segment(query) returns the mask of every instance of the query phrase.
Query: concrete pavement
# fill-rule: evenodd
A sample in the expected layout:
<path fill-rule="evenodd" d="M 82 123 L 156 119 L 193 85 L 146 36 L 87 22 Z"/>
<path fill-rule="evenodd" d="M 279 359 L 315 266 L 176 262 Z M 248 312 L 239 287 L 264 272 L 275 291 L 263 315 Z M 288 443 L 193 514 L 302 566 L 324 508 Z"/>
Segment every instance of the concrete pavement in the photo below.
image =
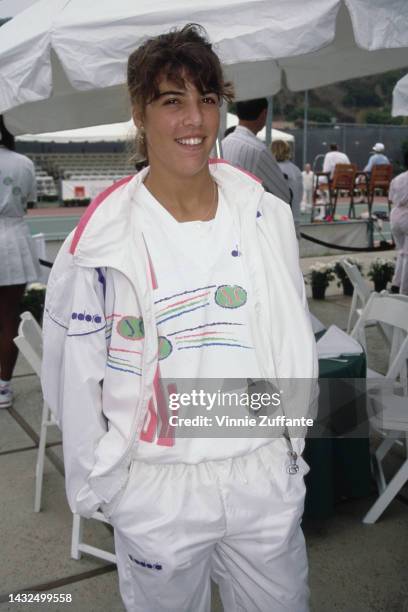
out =
<path fill-rule="evenodd" d="M 1 523 L 0 574 L 0 612 L 36 610 L 88 612 L 121 612 L 123 608 L 120 598 L 115 566 L 85 554 L 80 561 L 70 559 L 71 517 L 65 498 L 60 434 L 54 427 L 49 432 L 43 494 L 43 510 L 38 514 L 33 512 L 35 466 L 42 402 L 39 382 L 24 359 L 20 356 L 13 381 L 15 396 L 14 408 L 0 411 L 0 519 Z M 337 506 L 335 516 L 325 521 L 306 523 L 304 527 L 309 557 L 312 612 L 408 612 L 408 490 L 406 486 L 403 496 L 395 500 L 375 525 L 363 525 L 361 519 L 375 499 L 375 490 L 370 498 L 354 501 L 349 499 Z M 342 297 L 333 282 L 326 300 L 319 302 L 310 300 L 311 311 L 327 325 L 334 323 L 345 328 L 351 298 Z M 23 591 L 72 595 L 72 603 L 9 603 L 9 594 Z M 86 520 L 86 539 L 90 543 L 113 550 L 113 541 L 110 529 L 102 523 Z M 374 366 L 383 371 L 386 365 L 386 355 L 381 338 L 372 332 Z M 222 608 L 215 588 L 212 612 L 220 612 Z M 301 261 L 304 271 L 317 258 Z M 374 255 L 365 253 L 363 258 L 366 264 Z M 386 252 L 385 257 L 394 257 Z"/>

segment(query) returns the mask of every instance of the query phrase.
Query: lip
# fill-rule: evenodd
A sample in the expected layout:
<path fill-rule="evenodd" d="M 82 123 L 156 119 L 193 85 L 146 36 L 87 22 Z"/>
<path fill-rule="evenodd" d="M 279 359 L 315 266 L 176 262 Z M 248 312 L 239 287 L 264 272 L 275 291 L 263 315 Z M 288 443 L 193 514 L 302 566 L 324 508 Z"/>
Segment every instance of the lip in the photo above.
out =
<path fill-rule="evenodd" d="M 201 153 L 205 148 L 206 137 L 202 136 L 186 136 L 186 137 L 175 139 L 175 143 L 180 147 L 179 151 L 183 151 L 186 153 L 195 153 L 193 152 Z M 183 140 L 188 138 L 201 138 L 202 142 L 198 144 L 183 144 L 177 141 L 183 139 Z"/>
<path fill-rule="evenodd" d="M 202 135 L 189 135 L 187 136 L 179 137 L 175 139 L 175 142 L 180 145 L 184 147 L 199 147 L 203 145 L 206 139 L 206 137 Z M 178 141 L 183 140 L 189 140 L 191 139 L 201 139 L 202 142 L 197 144 L 183 144 Z"/>

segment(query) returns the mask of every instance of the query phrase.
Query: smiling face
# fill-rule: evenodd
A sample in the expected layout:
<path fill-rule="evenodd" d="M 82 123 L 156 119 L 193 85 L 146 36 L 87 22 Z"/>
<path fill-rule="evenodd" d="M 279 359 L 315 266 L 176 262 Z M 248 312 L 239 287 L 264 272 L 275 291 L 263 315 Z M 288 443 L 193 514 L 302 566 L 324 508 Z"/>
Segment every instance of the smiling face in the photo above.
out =
<path fill-rule="evenodd" d="M 184 87 L 162 77 L 158 84 L 159 94 L 154 100 L 147 104 L 143 112 L 134 109 L 134 119 L 138 129 L 143 125 L 151 172 L 182 178 L 193 177 L 203 172 L 208 172 L 208 158 L 217 136 L 219 125 L 219 100 L 218 95 L 212 92 L 201 93 L 192 82 L 186 79 Z"/>

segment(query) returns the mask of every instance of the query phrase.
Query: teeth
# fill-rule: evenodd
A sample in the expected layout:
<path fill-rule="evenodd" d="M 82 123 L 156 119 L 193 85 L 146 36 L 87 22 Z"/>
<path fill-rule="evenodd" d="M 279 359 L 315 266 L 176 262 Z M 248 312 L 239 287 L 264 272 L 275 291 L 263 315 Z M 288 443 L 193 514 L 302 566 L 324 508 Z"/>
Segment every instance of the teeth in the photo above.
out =
<path fill-rule="evenodd" d="M 194 145 L 198 145 L 202 143 L 203 142 L 203 138 L 186 138 L 184 139 L 177 139 L 177 142 L 183 145 L 190 145 L 190 146 Z"/>

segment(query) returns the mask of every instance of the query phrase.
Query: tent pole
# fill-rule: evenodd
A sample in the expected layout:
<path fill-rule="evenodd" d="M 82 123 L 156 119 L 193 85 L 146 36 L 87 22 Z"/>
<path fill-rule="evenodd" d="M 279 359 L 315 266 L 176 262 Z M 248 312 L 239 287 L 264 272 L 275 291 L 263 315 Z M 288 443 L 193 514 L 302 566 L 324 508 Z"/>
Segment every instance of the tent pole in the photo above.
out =
<path fill-rule="evenodd" d="M 224 135 L 227 125 L 227 119 L 228 105 L 226 101 L 224 100 L 221 106 L 220 111 L 220 122 L 217 141 L 215 145 L 216 149 L 216 153 L 217 157 L 222 158 L 222 146 L 221 142 L 224 137 Z"/>
<path fill-rule="evenodd" d="M 308 90 L 305 90 L 304 95 L 304 111 L 303 134 L 303 169 L 307 161 L 307 150 L 308 128 Z"/>
<path fill-rule="evenodd" d="M 269 148 L 271 144 L 272 140 L 272 132 L 273 110 L 273 98 L 274 97 L 271 96 L 267 97 L 268 105 L 266 121 L 266 135 L 265 142 L 267 147 Z"/>

